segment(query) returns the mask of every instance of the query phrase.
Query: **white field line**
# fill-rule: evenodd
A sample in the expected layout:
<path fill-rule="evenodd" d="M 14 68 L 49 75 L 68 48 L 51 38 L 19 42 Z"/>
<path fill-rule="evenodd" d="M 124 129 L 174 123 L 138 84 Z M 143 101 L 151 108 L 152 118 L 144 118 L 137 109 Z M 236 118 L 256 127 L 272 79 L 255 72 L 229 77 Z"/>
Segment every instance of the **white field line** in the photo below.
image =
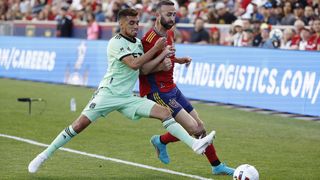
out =
<path fill-rule="evenodd" d="M 158 168 L 155 167 L 142 164 L 131 162 L 119 159 L 107 157 L 105 156 L 94 154 L 76 150 L 71 149 L 67 148 L 60 148 L 60 150 L 82 155 L 91 157 L 104 160 L 111 161 L 124 164 L 138 167 L 148 169 L 176 175 L 187 177 L 195 179 L 204 180 L 214 180 L 212 179 L 203 177 L 195 175 L 174 171 L 168 169 Z M 3 134 L 0 133 L 0 137 L 3 137 L 7 138 L 12 139 L 30 144 L 43 147 L 48 147 L 48 145 L 32 140 L 14 136 Z"/>

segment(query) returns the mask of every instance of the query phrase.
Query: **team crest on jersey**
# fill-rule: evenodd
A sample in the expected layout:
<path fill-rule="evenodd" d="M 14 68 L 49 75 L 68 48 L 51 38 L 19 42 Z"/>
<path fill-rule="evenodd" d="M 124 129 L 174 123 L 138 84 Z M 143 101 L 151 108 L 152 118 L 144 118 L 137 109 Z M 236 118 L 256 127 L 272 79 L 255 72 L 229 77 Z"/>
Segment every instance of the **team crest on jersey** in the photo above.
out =
<path fill-rule="evenodd" d="M 138 45 L 138 46 L 140 50 L 143 50 L 143 48 L 141 44 Z"/>
<path fill-rule="evenodd" d="M 128 51 L 132 51 L 131 50 L 128 46 L 127 49 Z"/>
<path fill-rule="evenodd" d="M 89 107 L 90 109 L 94 109 L 96 105 L 96 103 L 91 103 Z"/>
<path fill-rule="evenodd" d="M 179 106 L 178 102 L 174 99 L 170 99 L 169 102 L 169 106 L 173 108 L 178 108 Z"/>
<path fill-rule="evenodd" d="M 120 50 L 120 52 L 124 52 L 125 51 L 123 47 L 121 47 Z"/>

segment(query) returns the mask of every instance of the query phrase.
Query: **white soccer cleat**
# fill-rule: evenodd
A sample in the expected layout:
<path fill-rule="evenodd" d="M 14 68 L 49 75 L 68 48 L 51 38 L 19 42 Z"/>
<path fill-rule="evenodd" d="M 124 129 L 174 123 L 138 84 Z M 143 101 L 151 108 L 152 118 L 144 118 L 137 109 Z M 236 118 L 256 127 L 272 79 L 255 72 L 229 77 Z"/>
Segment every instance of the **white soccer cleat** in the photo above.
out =
<path fill-rule="evenodd" d="M 31 174 L 32 173 L 38 172 L 37 171 L 39 168 L 48 158 L 44 153 L 41 153 L 35 157 L 29 164 L 28 166 L 28 170 Z"/>
<path fill-rule="evenodd" d="M 216 132 L 214 131 L 213 130 L 210 134 L 201 139 L 196 139 L 192 146 L 193 151 L 194 151 L 198 154 L 202 154 L 204 153 L 206 148 L 211 144 L 212 144 Z"/>

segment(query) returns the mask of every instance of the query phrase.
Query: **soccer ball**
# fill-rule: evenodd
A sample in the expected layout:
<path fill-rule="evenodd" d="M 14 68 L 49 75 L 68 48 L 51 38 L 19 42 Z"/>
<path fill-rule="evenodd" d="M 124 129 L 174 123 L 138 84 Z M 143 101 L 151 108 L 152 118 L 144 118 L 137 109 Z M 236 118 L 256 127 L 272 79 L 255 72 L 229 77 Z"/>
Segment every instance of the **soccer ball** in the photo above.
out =
<path fill-rule="evenodd" d="M 248 164 L 244 164 L 239 166 L 235 169 L 233 176 L 233 180 L 259 180 L 259 174 L 255 167 Z"/>

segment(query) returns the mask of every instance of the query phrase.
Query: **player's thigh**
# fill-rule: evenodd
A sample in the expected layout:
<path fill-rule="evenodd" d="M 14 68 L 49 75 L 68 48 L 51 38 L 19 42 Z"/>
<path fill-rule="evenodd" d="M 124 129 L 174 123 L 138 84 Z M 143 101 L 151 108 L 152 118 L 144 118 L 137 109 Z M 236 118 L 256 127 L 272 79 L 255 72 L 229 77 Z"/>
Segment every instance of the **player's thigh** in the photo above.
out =
<path fill-rule="evenodd" d="M 97 90 L 94 94 L 92 98 L 89 102 L 84 109 L 81 114 L 85 115 L 88 119 L 92 122 L 96 121 L 99 117 L 104 117 L 108 115 L 111 112 L 115 110 L 121 105 L 119 101 L 119 98 L 112 95 L 106 88 L 102 88 L 102 89 Z"/>
<path fill-rule="evenodd" d="M 160 105 L 156 103 L 155 104 L 152 109 L 150 115 L 150 117 L 162 120 L 164 120 L 172 117 L 170 109 L 169 109 L 166 107 Z"/>
<path fill-rule="evenodd" d="M 175 120 L 185 128 L 188 132 L 188 133 L 193 134 L 198 132 L 199 131 L 198 128 L 198 124 L 196 120 L 187 112 L 183 109 L 182 108 L 176 116 L 175 115 Z"/>
<path fill-rule="evenodd" d="M 172 91 L 165 93 L 160 93 L 156 92 L 154 93 L 148 94 L 148 99 L 150 99 L 160 105 L 169 109 L 173 117 L 175 117 L 183 107 L 176 101 L 175 93 Z"/>
<path fill-rule="evenodd" d="M 193 111 L 194 109 L 190 102 L 189 101 L 177 87 L 176 88 L 176 100 L 183 108 L 184 109 L 189 113 Z"/>
<path fill-rule="evenodd" d="M 197 131 L 197 123 L 192 117 L 183 107 L 176 99 L 177 99 L 176 92 L 177 92 L 175 88 L 174 90 L 171 91 L 166 93 L 153 93 L 148 95 L 148 97 L 164 107 L 166 107 L 171 110 L 172 115 L 178 123 L 182 125 L 188 132 L 192 134 L 193 133 Z"/>
<path fill-rule="evenodd" d="M 128 118 L 132 120 L 137 120 L 141 118 L 142 117 L 150 117 L 151 111 L 153 107 L 155 104 L 156 103 L 146 98 L 136 97 L 138 96 L 131 96 L 133 97 L 128 97 L 124 99 L 124 101 L 123 106 L 117 110 Z"/>

